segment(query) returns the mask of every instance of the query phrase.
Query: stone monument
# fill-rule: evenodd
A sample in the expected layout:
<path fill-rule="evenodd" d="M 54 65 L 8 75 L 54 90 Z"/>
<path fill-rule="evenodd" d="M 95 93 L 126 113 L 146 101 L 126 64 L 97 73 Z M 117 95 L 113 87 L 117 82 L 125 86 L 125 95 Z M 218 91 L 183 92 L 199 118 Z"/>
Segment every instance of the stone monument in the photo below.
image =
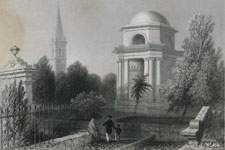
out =
<path fill-rule="evenodd" d="M 32 92 L 32 76 L 35 71 L 35 69 L 21 58 L 17 57 L 17 55 L 20 50 L 18 47 L 15 46 L 10 49 L 10 50 L 14 56 L 15 56 L 13 60 L 8 61 L 8 63 L 1 68 L 0 69 L 0 97 L 2 100 L 2 91 L 4 90 L 5 86 L 15 81 L 18 83 L 21 80 L 25 89 L 26 94 L 25 95 L 26 98 L 28 98 L 28 105 L 30 105 L 33 103 Z"/>
<path fill-rule="evenodd" d="M 117 80 L 117 97 L 115 107 L 116 111 L 132 112 L 135 106 L 135 101 L 131 94 L 131 90 L 134 84 L 133 78 L 137 75 L 147 75 L 147 81 L 153 88 L 152 92 L 149 92 L 143 96 L 143 97 L 140 101 L 137 112 L 142 113 L 149 114 L 149 110 L 150 111 L 166 109 L 168 107 L 168 103 L 162 100 L 160 90 L 160 86 L 165 83 L 170 81 L 173 75 L 172 72 L 173 68 L 178 57 L 183 55 L 183 51 L 175 51 L 175 33 L 177 32 L 174 28 L 170 26 L 169 22 L 164 16 L 157 12 L 153 11 L 145 11 L 139 13 L 132 18 L 128 25 L 123 26 L 121 30 L 123 34 L 123 44 L 115 48 L 115 52 L 117 56 L 118 69 Z"/>

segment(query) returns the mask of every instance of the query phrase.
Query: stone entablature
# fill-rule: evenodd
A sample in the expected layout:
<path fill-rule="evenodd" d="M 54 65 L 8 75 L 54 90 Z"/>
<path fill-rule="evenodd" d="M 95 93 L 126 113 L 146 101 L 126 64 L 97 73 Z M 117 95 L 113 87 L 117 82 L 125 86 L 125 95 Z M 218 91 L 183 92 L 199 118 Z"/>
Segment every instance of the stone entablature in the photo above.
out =
<path fill-rule="evenodd" d="M 138 45 L 134 45 L 128 46 L 120 45 L 119 47 L 115 47 L 115 51 L 113 52 L 120 53 L 124 53 L 133 52 L 148 51 L 162 51 L 162 49 L 164 45 L 165 44 L 151 44 L 147 43 L 149 44 Z"/>
<path fill-rule="evenodd" d="M 28 103 L 30 106 L 33 102 L 32 89 L 33 78 L 32 80 L 33 73 L 35 72 L 35 69 L 21 58 L 15 57 L 15 59 L 10 61 L 0 69 L 0 94 L 1 96 L 3 89 L 4 91 L 5 86 L 15 81 L 18 83 L 19 83 L 20 79 L 23 83 L 23 85 L 25 89 L 25 97 L 28 98 Z"/>

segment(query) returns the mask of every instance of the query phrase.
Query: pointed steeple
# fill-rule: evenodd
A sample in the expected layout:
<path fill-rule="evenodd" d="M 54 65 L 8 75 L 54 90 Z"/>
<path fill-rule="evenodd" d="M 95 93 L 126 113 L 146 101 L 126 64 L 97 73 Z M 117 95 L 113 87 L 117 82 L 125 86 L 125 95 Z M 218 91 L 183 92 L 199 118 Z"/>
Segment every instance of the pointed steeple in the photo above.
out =
<path fill-rule="evenodd" d="M 66 47 L 67 43 L 65 35 L 64 37 L 62 22 L 60 12 L 59 4 L 58 3 L 58 8 L 56 24 L 56 29 L 53 48 L 52 53 L 53 58 L 52 61 L 53 71 L 54 69 L 56 75 L 57 74 L 60 72 L 66 72 L 66 67 L 67 51 Z"/>
<path fill-rule="evenodd" d="M 55 36 L 56 40 L 61 40 L 59 41 L 64 40 L 65 40 L 65 37 L 64 36 L 62 24 L 60 11 L 59 4 L 58 5 L 57 19 L 56 26 L 56 35 Z"/>

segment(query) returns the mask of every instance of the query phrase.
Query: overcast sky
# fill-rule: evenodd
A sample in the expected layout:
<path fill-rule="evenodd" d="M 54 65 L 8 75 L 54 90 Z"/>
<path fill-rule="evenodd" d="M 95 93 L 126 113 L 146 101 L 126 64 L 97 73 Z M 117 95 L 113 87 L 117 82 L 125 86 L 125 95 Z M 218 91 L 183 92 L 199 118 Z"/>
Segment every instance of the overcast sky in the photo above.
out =
<path fill-rule="evenodd" d="M 217 46 L 220 46 L 224 48 L 224 12 L 224 0 L 60 0 L 60 6 L 64 32 L 68 41 L 67 50 L 67 61 L 68 65 L 78 60 L 88 67 L 89 72 L 98 74 L 102 76 L 110 72 L 116 73 L 116 56 L 112 52 L 116 46 L 122 44 L 122 33 L 119 31 L 121 27 L 129 23 L 130 20 L 137 12 L 150 10 L 157 11 L 165 16 L 170 23 L 170 25 L 179 31 L 176 35 L 176 49 L 181 51 L 181 44 L 184 37 L 187 33 L 186 29 L 187 29 L 188 20 L 197 12 L 202 12 L 212 16 L 215 24 L 214 38 Z M 35 63 L 41 57 L 45 55 L 50 57 L 51 51 L 51 41 L 54 35 L 56 23 L 56 17 L 58 4 L 57 0 L 0 0 L 0 65 L 2 65 L 12 58 L 12 56 L 9 50 L 14 44 L 21 48 L 20 56 L 31 64 Z"/>

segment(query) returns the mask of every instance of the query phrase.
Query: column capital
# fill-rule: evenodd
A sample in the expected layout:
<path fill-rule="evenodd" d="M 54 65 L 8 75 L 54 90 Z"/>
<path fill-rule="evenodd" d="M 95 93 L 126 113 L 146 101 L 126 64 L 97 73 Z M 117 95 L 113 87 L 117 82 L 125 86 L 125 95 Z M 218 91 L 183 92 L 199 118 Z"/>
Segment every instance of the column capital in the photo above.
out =
<path fill-rule="evenodd" d="M 117 61 L 117 63 L 122 62 L 124 60 L 120 58 L 118 58 Z"/>
<path fill-rule="evenodd" d="M 162 57 L 156 57 L 155 60 L 157 61 L 161 61 L 162 59 Z"/>

